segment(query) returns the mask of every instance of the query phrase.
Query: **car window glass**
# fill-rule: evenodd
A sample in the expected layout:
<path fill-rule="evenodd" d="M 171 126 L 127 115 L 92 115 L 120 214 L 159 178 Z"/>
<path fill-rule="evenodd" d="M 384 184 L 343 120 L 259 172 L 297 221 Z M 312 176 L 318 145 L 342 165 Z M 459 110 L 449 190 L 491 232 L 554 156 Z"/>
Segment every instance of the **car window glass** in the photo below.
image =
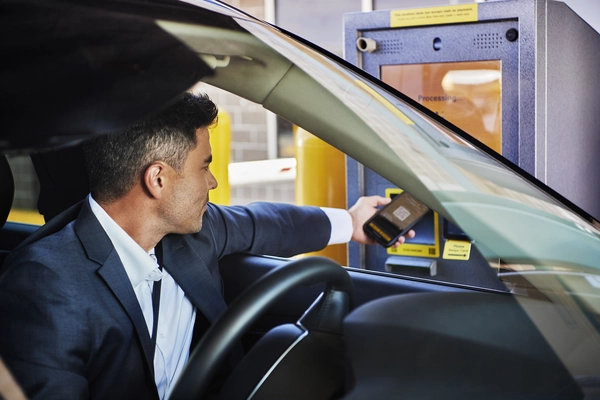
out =
<path fill-rule="evenodd" d="M 473 246 L 481 255 L 482 265 L 488 268 L 492 265 L 493 278 L 490 282 L 498 282 L 500 259 L 495 254 L 508 255 L 509 263 L 526 264 L 530 260 L 539 268 L 539 260 L 534 260 L 543 248 L 550 247 L 546 252 L 548 264 L 560 268 L 575 267 L 571 262 L 589 264 L 592 250 L 580 252 L 574 261 L 560 251 L 557 238 L 550 233 L 559 225 L 570 226 L 572 233 L 592 247 L 598 230 L 500 163 L 488 154 L 469 144 L 439 124 L 432 118 L 398 97 L 329 59 L 324 59 L 315 51 L 300 49 L 298 45 L 277 31 L 269 32 L 267 27 L 247 21 L 239 21 L 245 28 L 266 44 L 294 63 L 294 68 L 303 72 L 289 78 L 289 84 L 302 84 L 303 91 L 314 94 L 310 98 L 314 104 L 301 116 L 297 110 L 281 107 L 275 99 L 287 104 L 283 91 L 272 90 L 263 106 L 292 116 L 292 120 L 308 117 L 307 125 L 318 129 L 314 133 L 360 160 L 377 158 L 390 160 L 390 164 L 364 161 L 369 167 L 374 166 L 377 173 L 399 184 L 406 181 L 410 187 L 404 188 L 452 221 L 459 221 L 467 237 L 478 237 Z M 522 229 L 513 229 L 515 238 L 495 237 L 488 232 L 507 232 L 524 216 L 531 221 L 532 226 L 539 224 L 546 227 L 542 235 Z M 335 121 L 315 117 L 318 108 L 326 111 L 328 115 L 337 115 Z M 448 282 L 479 286 L 471 281 L 448 280 Z M 469 277 L 473 275 L 469 269 L 462 269 L 460 276 Z M 474 195 L 478 200 L 479 208 L 470 207 Z M 371 268 L 363 264 L 350 262 L 351 266 Z M 518 243 L 529 243 L 525 247 Z"/>
<path fill-rule="evenodd" d="M 44 218 L 37 210 L 37 203 L 39 192 L 39 183 L 33 165 L 29 156 L 25 155 L 20 155 L 16 156 L 8 156 L 8 161 L 12 171 L 15 183 L 15 192 L 12 206 L 8 221 L 40 225 L 44 223 Z"/>

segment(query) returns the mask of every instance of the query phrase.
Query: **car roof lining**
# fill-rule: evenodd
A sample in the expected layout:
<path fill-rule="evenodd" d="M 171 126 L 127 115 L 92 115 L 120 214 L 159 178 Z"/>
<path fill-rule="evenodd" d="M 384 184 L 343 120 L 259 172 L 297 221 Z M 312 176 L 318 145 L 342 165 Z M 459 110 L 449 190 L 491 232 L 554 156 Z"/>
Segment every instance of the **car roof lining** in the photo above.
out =
<path fill-rule="evenodd" d="M 0 15 L 1 38 L 3 53 L 3 67 L 0 74 L 0 96 L 7 116 L 0 142 L 0 151 L 29 151 L 69 145 L 93 135 L 119 130 L 168 105 L 184 91 L 212 70 L 186 46 L 156 25 L 155 20 L 102 7 L 90 7 L 88 3 L 76 4 L 60 1 L 37 2 L 23 1 L 9 5 L 10 12 Z"/>

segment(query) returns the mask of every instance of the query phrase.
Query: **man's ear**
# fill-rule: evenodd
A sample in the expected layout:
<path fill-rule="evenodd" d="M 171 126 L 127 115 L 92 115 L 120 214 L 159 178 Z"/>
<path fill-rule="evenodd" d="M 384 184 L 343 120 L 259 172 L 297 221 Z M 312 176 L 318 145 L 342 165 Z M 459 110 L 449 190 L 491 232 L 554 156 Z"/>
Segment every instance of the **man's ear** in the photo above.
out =
<path fill-rule="evenodd" d="M 162 162 L 158 161 L 149 165 L 146 169 L 143 176 L 143 184 L 145 188 L 152 197 L 156 198 L 160 198 L 166 186 L 168 178 L 168 166 Z"/>

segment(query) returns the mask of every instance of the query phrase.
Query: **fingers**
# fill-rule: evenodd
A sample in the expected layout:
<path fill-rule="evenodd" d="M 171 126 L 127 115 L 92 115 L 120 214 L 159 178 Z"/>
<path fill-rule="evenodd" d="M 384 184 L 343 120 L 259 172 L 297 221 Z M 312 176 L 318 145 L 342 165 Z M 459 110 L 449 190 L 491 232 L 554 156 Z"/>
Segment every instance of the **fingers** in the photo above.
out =
<path fill-rule="evenodd" d="M 376 195 L 377 196 L 371 196 L 372 200 L 375 202 L 375 206 L 382 206 L 386 205 L 390 203 L 392 199 L 389 197 L 384 197 Z"/>
<path fill-rule="evenodd" d="M 396 248 L 400 246 L 405 243 L 406 239 L 411 239 L 415 237 L 416 236 L 416 232 L 413 230 L 409 230 L 404 236 L 400 236 L 398 240 L 394 243 L 392 247 Z"/>
<path fill-rule="evenodd" d="M 374 244 L 377 242 L 363 231 L 363 224 L 379 210 L 379 207 L 389 204 L 392 198 L 374 195 L 359 198 L 355 204 L 348 210 L 351 216 L 353 228 L 352 240 L 358 243 L 365 244 Z M 397 242 L 393 244 L 393 247 L 397 247 L 403 244 L 407 239 L 415 238 L 415 234 L 414 230 L 410 230 L 405 235 L 400 237 Z"/>

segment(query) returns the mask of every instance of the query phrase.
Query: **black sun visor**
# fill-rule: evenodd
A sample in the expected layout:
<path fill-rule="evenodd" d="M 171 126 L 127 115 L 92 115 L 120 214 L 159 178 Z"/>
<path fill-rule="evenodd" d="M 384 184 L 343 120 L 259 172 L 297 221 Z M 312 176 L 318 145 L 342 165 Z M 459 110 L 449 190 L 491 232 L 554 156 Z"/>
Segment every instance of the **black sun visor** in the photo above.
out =
<path fill-rule="evenodd" d="M 3 112 L 2 130 L 0 134 L 0 151 L 55 147 L 94 135 L 120 129 L 163 107 L 212 71 L 194 52 L 160 28 L 153 18 L 142 17 L 108 9 L 105 2 L 73 2 L 21 0 L 0 2 L 0 42 L 2 50 L 2 61 L 0 69 L 0 95 Z"/>

